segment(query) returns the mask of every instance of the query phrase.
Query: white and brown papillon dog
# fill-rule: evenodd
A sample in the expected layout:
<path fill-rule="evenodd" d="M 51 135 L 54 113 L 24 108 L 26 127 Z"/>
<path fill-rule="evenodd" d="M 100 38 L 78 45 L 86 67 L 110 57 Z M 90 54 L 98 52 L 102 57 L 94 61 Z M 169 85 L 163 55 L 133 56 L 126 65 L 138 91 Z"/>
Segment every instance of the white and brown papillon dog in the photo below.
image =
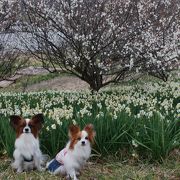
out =
<path fill-rule="evenodd" d="M 39 141 L 38 136 L 39 132 L 42 127 L 43 119 L 43 115 L 41 114 L 36 114 L 38 115 L 34 115 L 31 119 L 24 119 L 20 116 L 14 115 L 10 116 L 10 123 L 15 130 L 16 132 L 15 149 L 13 154 L 14 160 L 15 161 L 11 164 L 13 169 L 16 169 L 18 173 L 31 170 L 36 169 L 40 171 L 42 170 L 41 164 L 42 158 L 42 154 L 39 145 Z"/>
<path fill-rule="evenodd" d="M 80 173 L 80 171 L 85 164 L 88 159 L 89 159 L 91 152 L 91 144 L 92 144 L 94 140 L 95 132 L 92 124 L 87 124 L 81 132 L 80 129 L 77 125 L 71 125 L 69 128 L 69 141 L 64 149 L 63 149 L 57 154 L 55 158 L 48 162 L 46 168 L 52 173 L 56 175 L 59 174 L 66 176 L 67 179 L 72 179 L 77 180 L 77 177 Z"/>

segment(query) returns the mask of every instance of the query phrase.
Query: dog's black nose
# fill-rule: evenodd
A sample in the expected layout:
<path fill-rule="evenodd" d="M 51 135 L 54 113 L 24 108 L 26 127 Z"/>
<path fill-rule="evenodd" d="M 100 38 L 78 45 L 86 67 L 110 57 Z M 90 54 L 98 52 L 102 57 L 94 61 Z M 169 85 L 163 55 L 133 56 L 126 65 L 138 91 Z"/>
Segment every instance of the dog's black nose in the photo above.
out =
<path fill-rule="evenodd" d="M 29 130 L 28 128 L 25 128 L 25 131 L 26 133 L 30 131 Z"/>
<path fill-rule="evenodd" d="M 83 144 L 81 145 L 85 145 L 85 141 L 80 142 Z"/>

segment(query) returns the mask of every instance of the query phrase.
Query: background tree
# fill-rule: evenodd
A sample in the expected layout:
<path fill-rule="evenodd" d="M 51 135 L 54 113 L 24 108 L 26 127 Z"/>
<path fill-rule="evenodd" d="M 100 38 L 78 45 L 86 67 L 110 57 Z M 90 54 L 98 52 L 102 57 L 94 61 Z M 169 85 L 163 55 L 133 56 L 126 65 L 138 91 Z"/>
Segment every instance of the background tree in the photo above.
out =
<path fill-rule="evenodd" d="M 176 0 L 130 0 L 126 1 L 122 0 L 57 0 L 52 1 L 48 0 L 39 2 L 24 4 L 26 8 L 25 12 L 27 19 L 25 20 L 28 31 L 31 35 L 31 40 L 34 44 L 28 45 L 29 39 L 23 39 L 23 42 L 31 53 L 38 59 L 42 61 L 44 67 L 49 70 L 53 68 L 55 72 L 59 66 L 63 71 L 72 73 L 88 83 L 92 89 L 97 91 L 102 87 L 110 83 L 116 83 L 130 76 L 134 76 L 135 73 L 147 73 L 167 81 L 168 73 L 179 60 L 179 29 L 180 1 Z"/>
<path fill-rule="evenodd" d="M 2 1 L 0 5 L 0 80 L 8 79 L 10 76 L 15 75 L 16 71 L 20 69 L 25 63 L 27 59 L 27 58 L 23 57 L 23 53 L 19 50 L 14 47 L 12 47 L 9 45 L 13 42 L 9 42 L 9 39 L 13 40 L 12 35 L 13 37 L 16 32 L 13 31 L 12 33 L 12 28 L 11 28 L 17 21 L 16 17 L 18 12 L 16 6 L 17 8 L 17 2 L 12 3 L 8 3 L 8 1 Z M 21 58 L 20 56 L 21 54 Z"/>
<path fill-rule="evenodd" d="M 133 45 L 132 50 L 136 57 L 143 62 L 145 62 L 139 69 L 161 79 L 167 81 L 169 74 L 169 72 L 175 69 L 178 69 L 180 64 L 180 1 L 174 0 L 167 0 L 169 1 L 159 0 L 155 1 L 151 0 L 146 1 L 140 0 L 142 1 L 137 1 L 137 13 L 140 32 L 132 43 Z"/>

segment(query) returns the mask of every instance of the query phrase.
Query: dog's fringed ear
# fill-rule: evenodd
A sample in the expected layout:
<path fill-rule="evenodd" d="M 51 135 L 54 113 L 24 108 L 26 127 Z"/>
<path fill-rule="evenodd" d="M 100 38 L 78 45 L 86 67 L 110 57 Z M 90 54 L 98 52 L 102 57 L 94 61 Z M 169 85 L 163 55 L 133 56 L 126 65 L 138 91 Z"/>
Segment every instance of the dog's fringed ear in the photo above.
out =
<path fill-rule="evenodd" d="M 69 133 L 68 134 L 70 138 L 74 137 L 76 135 L 80 132 L 80 128 L 76 125 L 70 125 L 69 129 Z"/>
<path fill-rule="evenodd" d="M 31 119 L 33 124 L 34 124 L 38 127 L 39 131 L 42 127 L 42 123 L 44 123 L 44 118 L 43 114 L 39 113 L 41 114 L 34 115 Z"/>
<path fill-rule="evenodd" d="M 10 124 L 16 131 L 17 128 L 20 124 L 22 120 L 21 116 L 15 115 L 11 115 L 10 118 Z"/>
<path fill-rule="evenodd" d="M 85 126 L 84 129 L 88 134 L 88 138 L 91 143 L 95 142 L 94 141 L 94 138 L 96 134 L 94 130 L 94 126 L 91 124 L 89 124 Z"/>

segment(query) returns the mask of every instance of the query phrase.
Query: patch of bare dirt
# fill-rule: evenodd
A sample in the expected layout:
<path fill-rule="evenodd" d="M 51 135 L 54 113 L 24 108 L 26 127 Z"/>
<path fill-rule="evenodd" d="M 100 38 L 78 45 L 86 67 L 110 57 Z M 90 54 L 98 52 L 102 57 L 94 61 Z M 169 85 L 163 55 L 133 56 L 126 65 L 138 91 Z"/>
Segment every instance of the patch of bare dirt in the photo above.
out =
<path fill-rule="evenodd" d="M 56 78 L 45 81 L 43 81 L 39 83 L 31 85 L 27 85 L 24 90 L 26 91 L 30 91 L 49 90 L 84 90 L 89 88 L 89 85 L 85 82 L 76 77 L 70 76 L 64 76 L 60 77 L 56 77 Z M 34 67 L 30 66 L 30 67 L 25 68 L 18 71 L 16 75 L 6 80 L 0 81 L 0 88 L 8 87 L 9 86 L 15 82 L 16 80 L 25 75 L 40 75 L 38 74 L 44 75 L 49 73 L 48 71 L 41 67 Z"/>
<path fill-rule="evenodd" d="M 27 87 L 26 91 L 31 91 L 48 90 L 84 90 L 89 89 L 89 85 L 87 83 L 76 77 L 70 76 L 64 76 L 62 77 L 57 77 L 53 79 L 45 81 L 39 82 L 41 83 L 31 85 Z"/>

